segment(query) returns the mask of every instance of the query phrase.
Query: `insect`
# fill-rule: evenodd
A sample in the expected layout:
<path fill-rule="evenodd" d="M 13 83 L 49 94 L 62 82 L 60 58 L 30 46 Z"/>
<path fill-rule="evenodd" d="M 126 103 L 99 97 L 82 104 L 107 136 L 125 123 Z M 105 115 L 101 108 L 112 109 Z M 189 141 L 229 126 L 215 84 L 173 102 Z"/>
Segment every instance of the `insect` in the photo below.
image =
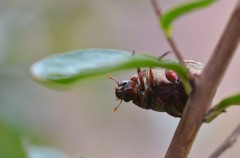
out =
<path fill-rule="evenodd" d="M 155 111 L 162 112 L 166 112 L 172 116 L 177 117 L 181 117 L 187 101 L 188 97 L 181 82 L 181 80 L 178 76 L 177 73 L 171 70 L 167 70 L 163 68 L 149 68 L 149 70 L 141 70 L 139 67 L 137 70 L 137 74 L 133 76 L 130 80 L 124 80 L 119 82 L 113 78 L 109 75 L 107 76 L 112 80 L 113 80 L 117 83 L 117 87 L 115 87 L 115 94 L 120 103 L 115 107 L 114 111 L 116 111 L 123 101 L 127 102 L 132 101 L 136 105 L 144 109 L 151 109 Z M 190 60 L 185 60 L 184 62 L 187 68 L 191 74 L 196 75 L 200 74 L 204 67 L 201 63 Z"/>

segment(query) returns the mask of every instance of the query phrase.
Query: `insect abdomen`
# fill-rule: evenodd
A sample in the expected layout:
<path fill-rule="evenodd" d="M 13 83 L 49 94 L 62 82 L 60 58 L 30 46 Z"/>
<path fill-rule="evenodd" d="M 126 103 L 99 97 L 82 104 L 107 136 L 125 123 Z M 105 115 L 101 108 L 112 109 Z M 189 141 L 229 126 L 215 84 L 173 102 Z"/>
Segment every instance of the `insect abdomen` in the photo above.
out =
<path fill-rule="evenodd" d="M 119 107 L 123 100 L 126 102 L 132 101 L 134 104 L 144 109 L 150 109 L 161 112 L 166 112 L 171 115 L 175 117 L 181 117 L 187 101 L 188 97 L 184 90 L 181 80 L 175 72 L 171 70 L 166 70 L 162 68 L 151 68 L 148 70 L 143 70 L 137 69 L 137 74 L 133 76 L 130 80 L 126 80 L 119 82 L 110 76 L 108 77 L 113 80 L 117 83 L 118 87 L 115 88 L 115 93 L 117 98 L 121 100 L 119 104 L 114 111 Z M 190 73 L 198 75 L 202 72 L 204 66 L 200 63 L 189 60 L 184 60 L 186 66 Z M 172 61 L 175 62 L 177 61 Z"/>
<path fill-rule="evenodd" d="M 166 70 L 161 68 L 155 68 L 151 70 L 153 74 L 153 79 L 154 83 L 153 85 L 149 85 L 149 71 L 145 70 L 142 71 L 142 76 L 144 81 L 145 87 L 147 87 L 144 92 L 140 90 L 139 89 L 138 96 L 139 94 L 138 100 L 139 101 L 133 100 L 133 103 L 142 108 L 147 109 L 151 109 L 155 111 L 164 112 L 166 112 L 171 115 L 175 117 L 181 117 L 182 114 L 186 104 L 188 97 L 184 90 L 183 86 L 180 80 L 176 74 L 176 73 L 170 70 Z M 204 66 L 200 63 L 195 62 L 191 60 L 185 60 L 186 66 L 189 70 L 191 74 L 200 74 Z M 140 85 L 139 78 L 137 84 Z M 170 74 L 170 76 L 166 76 Z"/>

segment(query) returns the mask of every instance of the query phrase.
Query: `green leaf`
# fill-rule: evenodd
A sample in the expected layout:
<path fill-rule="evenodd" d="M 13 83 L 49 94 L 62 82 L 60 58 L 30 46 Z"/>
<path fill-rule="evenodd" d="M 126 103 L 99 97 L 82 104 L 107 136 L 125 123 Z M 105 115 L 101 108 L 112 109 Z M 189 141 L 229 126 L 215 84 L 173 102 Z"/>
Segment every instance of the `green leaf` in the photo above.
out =
<path fill-rule="evenodd" d="M 6 124 L 0 123 L 0 157 L 3 158 L 26 158 L 25 151 L 24 147 L 23 147 L 19 134 L 12 129 L 5 125 Z"/>
<path fill-rule="evenodd" d="M 161 16 L 163 17 L 160 17 L 160 22 L 162 27 L 164 31 L 167 36 L 167 37 L 171 37 L 171 33 L 172 31 L 171 27 L 171 23 L 179 17 L 185 14 L 195 10 L 201 8 L 205 7 L 211 4 L 217 0 L 201 0 L 193 1 L 193 0 L 189 2 L 181 5 L 168 11 Z"/>
<path fill-rule="evenodd" d="M 228 107 L 234 105 L 240 105 L 240 93 L 238 93 L 236 94 L 231 96 L 224 99 L 220 102 L 217 104 L 217 110 L 224 110 Z"/>
<path fill-rule="evenodd" d="M 210 122 L 219 115 L 227 109 L 228 107 L 236 105 L 240 105 L 240 93 L 237 93 L 237 94 L 230 96 L 224 99 L 217 104 L 214 108 L 210 110 L 209 114 L 205 117 L 205 122 L 209 123 Z"/>
<path fill-rule="evenodd" d="M 34 64 L 31 69 L 32 74 L 36 80 L 45 84 L 49 86 L 56 85 L 69 85 L 75 81 L 98 75 L 102 74 L 106 74 L 114 71 L 127 69 L 141 67 L 161 67 L 173 70 L 178 73 L 182 80 L 188 81 L 188 77 L 185 69 L 179 64 L 175 61 L 158 60 L 157 58 L 153 57 L 136 54 L 130 52 L 118 50 L 104 49 L 83 49 L 50 56 Z"/>

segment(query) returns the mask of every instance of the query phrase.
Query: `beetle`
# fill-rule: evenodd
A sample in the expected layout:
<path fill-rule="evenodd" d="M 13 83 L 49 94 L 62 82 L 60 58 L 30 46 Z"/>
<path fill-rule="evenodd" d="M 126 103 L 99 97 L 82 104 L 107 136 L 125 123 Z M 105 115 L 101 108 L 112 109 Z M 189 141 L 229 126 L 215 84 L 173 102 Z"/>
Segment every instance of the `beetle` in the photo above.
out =
<path fill-rule="evenodd" d="M 137 74 L 133 76 L 130 80 L 124 80 L 119 82 L 109 75 L 107 76 L 112 80 L 113 80 L 117 83 L 117 87 L 115 87 L 115 94 L 117 98 L 120 102 L 114 109 L 115 112 L 124 100 L 126 102 L 132 101 L 136 105 L 144 109 L 149 109 L 160 112 L 166 112 L 172 116 L 177 117 L 181 117 L 187 101 L 188 100 L 188 96 L 185 91 L 182 82 L 177 73 L 172 70 L 168 70 L 163 68 L 149 68 L 149 70 L 142 70 L 139 68 L 137 68 Z M 186 67 L 192 75 L 200 75 L 204 67 L 202 63 L 191 60 L 184 60 Z"/>

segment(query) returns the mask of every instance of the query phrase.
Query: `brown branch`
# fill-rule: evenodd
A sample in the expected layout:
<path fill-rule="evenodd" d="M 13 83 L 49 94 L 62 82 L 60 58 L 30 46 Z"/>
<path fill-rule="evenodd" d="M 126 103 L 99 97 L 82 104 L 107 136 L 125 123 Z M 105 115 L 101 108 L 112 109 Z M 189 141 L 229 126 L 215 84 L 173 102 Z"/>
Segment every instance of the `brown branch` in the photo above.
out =
<path fill-rule="evenodd" d="M 195 85 L 194 90 L 188 101 L 181 120 L 176 130 L 173 138 L 166 154 L 164 158 L 186 158 L 189 153 L 196 136 L 203 121 L 205 114 L 208 109 L 217 88 L 221 80 L 238 45 L 240 37 L 240 0 L 239 0 L 221 37 L 212 55 L 201 76 L 195 79 Z"/>
<path fill-rule="evenodd" d="M 217 148 L 209 158 L 215 158 L 219 157 L 222 153 L 232 146 L 237 140 L 237 139 L 240 134 L 240 124 L 238 124 L 238 125 L 234 130 L 229 136 L 223 143 L 222 145 Z"/>
<path fill-rule="evenodd" d="M 166 36 L 166 33 L 165 36 L 166 38 L 168 43 L 173 50 L 173 51 L 175 55 L 179 61 L 181 65 L 183 65 L 185 67 L 184 61 L 182 55 L 178 49 L 172 37 L 170 37 Z M 162 16 L 160 8 L 159 8 L 156 0 L 151 0 L 151 3 L 157 17 L 160 19 Z"/>
<path fill-rule="evenodd" d="M 161 12 L 159 6 L 158 8 L 158 4 L 156 0 L 151 0 L 151 3 L 157 17 L 160 18 L 161 16 Z"/>
<path fill-rule="evenodd" d="M 173 51 L 175 54 L 175 55 L 179 61 L 181 65 L 185 66 L 183 58 L 176 45 L 173 39 L 174 38 L 168 37 L 166 35 L 166 38 L 169 44 L 173 50 Z"/>

